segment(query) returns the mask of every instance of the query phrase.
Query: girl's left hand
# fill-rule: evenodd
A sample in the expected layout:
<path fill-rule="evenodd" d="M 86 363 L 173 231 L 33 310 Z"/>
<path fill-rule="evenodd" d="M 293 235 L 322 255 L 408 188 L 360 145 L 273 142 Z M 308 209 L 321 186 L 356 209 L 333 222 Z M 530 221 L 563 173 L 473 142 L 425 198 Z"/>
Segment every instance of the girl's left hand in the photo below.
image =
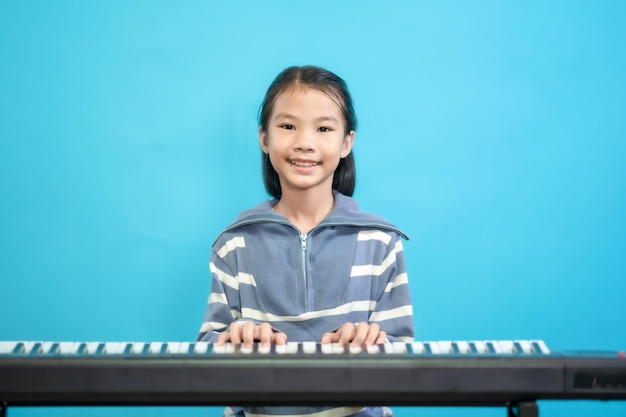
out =
<path fill-rule="evenodd" d="M 335 343 L 344 344 L 351 343 L 352 346 L 359 346 L 364 345 L 368 346 L 374 344 L 381 344 L 385 342 L 387 338 L 387 335 L 385 331 L 381 330 L 377 323 L 368 324 L 367 322 L 353 323 L 347 323 L 343 324 L 339 329 L 334 332 L 324 333 L 320 343 Z"/>

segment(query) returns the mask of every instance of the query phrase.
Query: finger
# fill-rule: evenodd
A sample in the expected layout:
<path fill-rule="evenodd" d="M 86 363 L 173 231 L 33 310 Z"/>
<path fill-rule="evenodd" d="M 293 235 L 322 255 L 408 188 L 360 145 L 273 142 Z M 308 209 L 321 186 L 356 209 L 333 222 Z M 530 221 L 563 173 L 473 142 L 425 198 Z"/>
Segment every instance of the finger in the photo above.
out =
<path fill-rule="evenodd" d="M 242 342 L 245 347 L 251 348 L 255 339 L 254 335 L 256 326 L 254 322 L 250 321 L 245 322 L 241 328 Z"/>
<path fill-rule="evenodd" d="M 338 339 L 338 343 L 342 345 L 349 343 L 354 338 L 355 332 L 355 325 L 352 323 L 346 323 L 340 327 L 341 328 L 337 331 Z"/>
<path fill-rule="evenodd" d="M 226 342 L 230 341 L 230 333 L 229 331 L 225 331 L 219 335 L 217 340 L 216 343 L 219 346 L 223 346 Z"/>
<path fill-rule="evenodd" d="M 381 330 L 378 334 L 378 336 L 375 343 L 378 344 L 382 344 L 386 342 L 387 340 L 387 336 L 386 332 Z"/>
<path fill-rule="evenodd" d="M 274 343 L 279 345 L 283 345 L 287 343 L 287 336 L 285 333 L 281 332 L 275 332 L 277 333 L 273 333 L 273 339 Z"/>
<path fill-rule="evenodd" d="M 352 346 L 359 346 L 363 344 L 368 334 L 368 330 L 369 326 L 365 321 L 360 323 L 355 323 L 354 326 L 353 337 L 351 343 Z"/>
<path fill-rule="evenodd" d="M 380 332 L 380 327 L 377 323 L 373 323 L 369 325 L 369 326 L 364 342 L 367 346 L 374 344 L 377 340 Z"/>
<path fill-rule="evenodd" d="M 332 333 L 324 333 L 321 339 L 321 343 L 324 344 L 329 343 L 333 343 L 337 342 L 338 338 L 338 337 L 337 333 L 330 332 Z"/>
<path fill-rule="evenodd" d="M 255 334 L 256 339 L 260 341 L 261 345 L 268 346 L 272 341 L 273 331 L 269 323 L 263 323 L 260 325 L 256 326 L 255 330 L 256 336 Z"/>
<path fill-rule="evenodd" d="M 239 322 L 234 322 L 229 325 L 230 340 L 232 344 L 237 345 L 241 344 L 242 340 L 241 338 L 242 324 Z"/>

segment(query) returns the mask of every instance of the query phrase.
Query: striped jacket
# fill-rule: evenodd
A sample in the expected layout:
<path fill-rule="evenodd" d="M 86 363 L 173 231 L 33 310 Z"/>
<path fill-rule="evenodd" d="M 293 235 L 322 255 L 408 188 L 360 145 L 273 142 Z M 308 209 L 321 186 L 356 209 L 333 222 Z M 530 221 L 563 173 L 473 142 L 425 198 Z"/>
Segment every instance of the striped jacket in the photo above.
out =
<path fill-rule="evenodd" d="M 277 201 L 267 201 L 252 209 L 241 213 L 233 223 L 223 231 L 214 244 L 210 264 L 212 284 L 205 317 L 197 340 L 213 341 L 234 321 L 268 322 L 276 329 L 286 333 L 289 341 L 320 341 L 323 334 L 337 329 L 346 322 L 361 322 L 378 323 L 387 334 L 390 341 L 411 341 L 413 337 L 413 317 L 401 238 L 408 238 L 396 227 L 377 216 L 359 211 L 356 200 L 335 192 L 335 205 L 333 211 L 319 224 L 307 233 L 302 233 L 283 216 L 273 211 L 272 207 Z M 359 416 L 380 416 L 382 412 L 380 408 L 354 409 L 336 408 L 312 414 L 320 408 L 256 407 L 246 411 L 246 416 L 263 415 L 310 414 L 316 417 L 336 417 L 355 414 Z"/>

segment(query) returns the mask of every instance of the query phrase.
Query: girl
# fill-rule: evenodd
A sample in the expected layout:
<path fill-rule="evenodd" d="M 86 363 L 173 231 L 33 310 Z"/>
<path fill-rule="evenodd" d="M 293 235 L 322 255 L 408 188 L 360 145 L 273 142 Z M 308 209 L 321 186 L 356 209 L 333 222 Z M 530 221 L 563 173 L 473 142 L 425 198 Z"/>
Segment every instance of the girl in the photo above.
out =
<path fill-rule="evenodd" d="M 260 110 L 259 132 L 265 188 L 273 199 L 240 214 L 234 222 L 222 232 L 214 244 L 210 264 L 212 287 L 205 318 L 197 339 L 222 345 L 227 342 L 250 349 L 257 342 L 263 348 L 292 341 L 312 341 L 366 346 L 391 341 L 411 341 L 413 337 L 412 309 L 401 240 L 405 235 L 393 225 L 377 216 L 359 211 L 356 201 L 351 198 L 355 187 L 355 167 L 352 149 L 357 124 L 351 98 L 344 80 L 329 71 L 315 66 L 289 67 L 279 74 L 268 89 Z M 392 415 L 387 407 L 228 407 L 225 414 L 240 416 L 277 415 L 312 415 L 316 417 L 373 416 Z"/>

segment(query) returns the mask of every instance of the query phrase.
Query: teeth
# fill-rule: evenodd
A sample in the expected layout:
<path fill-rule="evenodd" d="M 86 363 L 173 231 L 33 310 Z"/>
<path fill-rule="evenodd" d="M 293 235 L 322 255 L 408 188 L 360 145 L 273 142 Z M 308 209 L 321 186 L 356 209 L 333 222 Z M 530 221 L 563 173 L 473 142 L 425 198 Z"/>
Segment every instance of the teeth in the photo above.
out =
<path fill-rule="evenodd" d="M 293 161 L 289 161 L 294 165 L 304 167 L 310 167 L 316 165 L 318 164 L 314 162 L 307 162 Z"/>

